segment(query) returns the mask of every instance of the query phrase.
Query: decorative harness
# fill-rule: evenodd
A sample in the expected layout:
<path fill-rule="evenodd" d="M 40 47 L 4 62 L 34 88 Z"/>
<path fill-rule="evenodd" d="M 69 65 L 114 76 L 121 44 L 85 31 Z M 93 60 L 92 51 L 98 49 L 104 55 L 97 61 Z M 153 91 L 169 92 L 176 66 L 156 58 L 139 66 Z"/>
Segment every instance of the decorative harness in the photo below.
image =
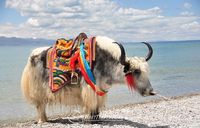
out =
<path fill-rule="evenodd" d="M 106 94 L 107 92 L 96 85 L 96 81 L 92 71 L 93 67 L 93 63 L 95 60 L 95 50 L 96 42 L 95 37 L 89 38 L 83 33 L 80 33 L 78 37 L 73 40 L 72 39 L 68 40 L 61 38 L 63 39 L 58 39 L 52 48 L 48 50 L 47 57 L 47 66 L 49 69 L 49 85 L 51 89 L 52 92 L 55 92 L 67 85 L 78 85 L 80 84 L 81 76 L 83 76 L 83 77 L 86 82 L 97 94 L 97 95 L 102 96 Z"/>

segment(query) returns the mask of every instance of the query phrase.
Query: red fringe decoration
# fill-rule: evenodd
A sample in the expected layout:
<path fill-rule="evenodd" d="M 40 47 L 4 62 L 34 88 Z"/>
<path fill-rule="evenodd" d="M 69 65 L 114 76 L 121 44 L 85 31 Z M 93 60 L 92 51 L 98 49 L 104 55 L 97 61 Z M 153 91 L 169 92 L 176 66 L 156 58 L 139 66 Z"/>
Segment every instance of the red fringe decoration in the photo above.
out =
<path fill-rule="evenodd" d="M 134 75 L 133 77 L 132 73 L 129 73 L 125 75 L 125 77 L 127 84 L 129 88 L 132 92 L 136 89 Z"/>

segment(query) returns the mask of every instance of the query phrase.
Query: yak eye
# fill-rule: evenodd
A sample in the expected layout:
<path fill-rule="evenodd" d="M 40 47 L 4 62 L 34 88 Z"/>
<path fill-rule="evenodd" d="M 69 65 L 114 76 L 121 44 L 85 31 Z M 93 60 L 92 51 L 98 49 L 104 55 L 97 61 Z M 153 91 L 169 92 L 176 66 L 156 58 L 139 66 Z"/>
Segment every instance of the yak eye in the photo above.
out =
<path fill-rule="evenodd" d="M 141 70 L 137 69 L 134 71 L 134 75 L 135 74 L 139 75 L 141 72 Z"/>

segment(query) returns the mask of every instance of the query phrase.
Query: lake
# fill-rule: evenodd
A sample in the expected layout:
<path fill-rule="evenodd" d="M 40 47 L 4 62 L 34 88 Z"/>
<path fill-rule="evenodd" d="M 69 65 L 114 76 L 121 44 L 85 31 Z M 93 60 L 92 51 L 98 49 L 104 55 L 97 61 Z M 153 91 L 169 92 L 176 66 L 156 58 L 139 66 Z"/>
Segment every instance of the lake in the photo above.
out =
<path fill-rule="evenodd" d="M 165 96 L 175 96 L 187 94 L 192 93 L 200 92 L 200 41 L 182 41 L 176 42 L 171 41 L 169 42 L 155 42 L 151 43 L 154 50 L 153 58 L 149 61 L 150 69 L 150 80 L 154 89 L 161 94 Z M 22 119 L 32 118 L 36 115 L 35 109 L 28 104 L 24 99 L 21 92 L 20 83 L 21 75 L 26 62 L 29 55 L 32 50 L 37 47 L 44 46 L 41 44 L 28 45 L 24 45 L 14 46 L 5 44 L 0 46 L 0 121 Z M 126 85 L 117 85 L 112 88 L 108 94 L 108 106 L 139 102 L 150 99 L 155 97 L 151 97 L 144 98 L 135 93 L 136 94 L 131 94 L 128 89 Z M 138 43 L 125 43 L 124 46 L 129 57 L 130 56 L 146 56 L 148 50 L 144 44 Z"/>

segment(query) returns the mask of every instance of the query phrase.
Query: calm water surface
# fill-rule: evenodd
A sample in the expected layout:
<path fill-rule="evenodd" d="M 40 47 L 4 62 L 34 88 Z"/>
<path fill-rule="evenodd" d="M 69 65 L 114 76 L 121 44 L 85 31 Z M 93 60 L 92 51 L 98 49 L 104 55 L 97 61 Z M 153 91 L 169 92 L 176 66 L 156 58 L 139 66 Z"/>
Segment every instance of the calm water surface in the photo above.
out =
<path fill-rule="evenodd" d="M 161 94 L 167 96 L 174 96 L 186 94 L 196 92 L 200 92 L 200 41 L 186 41 L 182 42 L 163 42 L 151 43 L 154 50 L 154 54 L 151 60 L 149 61 L 151 73 L 150 74 L 150 80 L 155 90 Z M 35 109 L 26 103 L 22 96 L 20 85 L 20 80 L 23 69 L 31 50 L 40 46 L 25 45 L 27 46 L 9 46 L 5 45 L 0 47 L 0 122 L 4 120 L 12 120 L 26 118 L 33 118 L 35 115 Z M 127 89 L 126 85 L 117 85 L 110 90 L 108 98 L 108 106 L 138 102 L 150 99 L 151 98 L 143 98 L 136 94 L 131 94 Z M 147 48 L 143 44 L 139 43 L 128 43 L 124 45 L 129 56 L 145 56 L 147 52 Z"/>

